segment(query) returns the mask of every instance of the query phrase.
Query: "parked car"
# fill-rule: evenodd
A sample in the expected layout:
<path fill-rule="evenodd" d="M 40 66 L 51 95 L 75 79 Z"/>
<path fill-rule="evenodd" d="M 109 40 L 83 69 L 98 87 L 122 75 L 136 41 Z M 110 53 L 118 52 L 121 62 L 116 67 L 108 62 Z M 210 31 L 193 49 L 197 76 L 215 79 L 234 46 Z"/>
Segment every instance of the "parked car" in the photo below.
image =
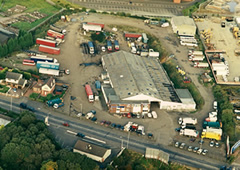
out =
<path fill-rule="evenodd" d="M 20 108 L 26 109 L 27 108 L 27 104 L 23 103 L 20 103 Z"/>
<path fill-rule="evenodd" d="M 177 149 L 180 145 L 180 143 L 179 142 L 175 142 L 175 147 L 177 147 Z"/>
<path fill-rule="evenodd" d="M 189 146 L 188 149 L 188 151 L 191 151 L 189 152 L 193 151 L 193 146 Z"/>
<path fill-rule="evenodd" d="M 152 118 L 152 114 L 150 113 L 147 114 L 148 118 Z"/>
<path fill-rule="evenodd" d="M 121 126 L 120 130 L 124 130 L 124 126 Z"/>
<path fill-rule="evenodd" d="M 77 136 L 83 138 L 85 137 L 85 135 L 81 133 L 77 133 L 76 137 Z"/>
<path fill-rule="evenodd" d="M 205 142 L 201 139 L 198 143 L 201 145 Z"/>
<path fill-rule="evenodd" d="M 94 110 L 89 111 L 92 112 L 95 116 L 96 112 L 95 110 Z"/>
<path fill-rule="evenodd" d="M 111 125 L 112 128 L 115 128 L 116 126 L 115 122 L 114 124 L 113 122 Z"/>
<path fill-rule="evenodd" d="M 152 133 L 148 133 L 148 138 L 151 139 L 153 138 L 153 134 Z"/>
<path fill-rule="evenodd" d="M 191 137 L 190 142 L 195 142 L 196 138 L 192 138 Z"/>
<path fill-rule="evenodd" d="M 96 116 L 95 118 L 94 116 L 91 120 L 94 122 L 97 120 Z"/>
<path fill-rule="evenodd" d="M 127 113 L 127 118 L 131 118 L 131 113 Z"/>
<path fill-rule="evenodd" d="M 196 152 L 198 151 L 199 147 L 194 147 L 193 152 L 197 153 Z"/>
<path fill-rule="evenodd" d="M 107 122 L 104 120 L 103 120 L 99 123 L 102 125 L 103 125 Z"/>
<path fill-rule="evenodd" d="M 63 126 L 69 127 L 70 126 L 69 123 L 65 122 L 64 121 Z"/>
<path fill-rule="evenodd" d="M 116 126 L 117 129 L 120 129 L 121 127 L 120 123 L 119 125 L 118 123 Z"/>
<path fill-rule="evenodd" d="M 107 126 L 111 125 L 111 121 L 106 121 L 105 124 L 105 126 Z"/>
<path fill-rule="evenodd" d="M 183 148 L 187 145 L 185 143 L 181 143 L 180 147 L 178 148 L 183 149 L 185 149 Z"/>
<path fill-rule="evenodd" d="M 202 153 L 203 149 L 198 149 L 197 153 L 200 154 Z"/>
<path fill-rule="evenodd" d="M 176 133 L 177 132 L 180 132 L 181 128 L 175 128 Z"/>
<path fill-rule="evenodd" d="M 209 145 L 210 147 L 214 147 L 214 141 L 212 140 Z"/>
<path fill-rule="evenodd" d="M 220 147 L 220 144 L 217 142 L 215 142 L 215 147 L 218 148 Z"/>
<path fill-rule="evenodd" d="M 203 154 L 205 156 L 208 152 L 207 148 L 206 150 L 205 148 L 202 152 L 202 156 Z"/>

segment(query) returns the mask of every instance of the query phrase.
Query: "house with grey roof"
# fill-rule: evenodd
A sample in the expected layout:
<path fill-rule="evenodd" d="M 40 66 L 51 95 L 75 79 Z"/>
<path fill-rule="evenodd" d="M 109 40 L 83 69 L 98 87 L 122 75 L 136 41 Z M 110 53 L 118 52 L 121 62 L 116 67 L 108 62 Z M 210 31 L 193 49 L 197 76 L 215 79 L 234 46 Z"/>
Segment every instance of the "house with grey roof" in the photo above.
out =
<path fill-rule="evenodd" d="M 158 104 L 160 109 L 175 110 L 179 110 L 183 109 L 190 110 L 185 104 L 181 102 L 174 88 L 172 83 L 158 59 L 154 58 L 149 58 L 143 57 L 130 53 L 123 51 L 112 53 L 102 56 L 102 64 L 105 71 L 104 76 L 109 82 L 102 85 L 102 92 L 110 113 L 125 113 L 129 112 L 138 113 L 149 112 L 151 104 L 155 103 Z"/>
<path fill-rule="evenodd" d="M 11 85 L 10 86 L 15 88 L 19 88 L 23 89 L 25 86 L 27 82 L 27 80 L 23 78 L 23 75 L 19 73 L 11 72 L 7 72 L 6 74 L 5 81 L 7 85 Z"/>
<path fill-rule="evenodd" d="M 89 158 L 90 158 L 94 160 L 102 163 L 103 162 L 109 157 L 111 153 L 111 149 L 100 146 L 95 144 L 80 140 L 78 140 L 75 145 L 73 149 L 73 152 L 75 152 L 79 153 L 83 155 L 85 155 Z"/>

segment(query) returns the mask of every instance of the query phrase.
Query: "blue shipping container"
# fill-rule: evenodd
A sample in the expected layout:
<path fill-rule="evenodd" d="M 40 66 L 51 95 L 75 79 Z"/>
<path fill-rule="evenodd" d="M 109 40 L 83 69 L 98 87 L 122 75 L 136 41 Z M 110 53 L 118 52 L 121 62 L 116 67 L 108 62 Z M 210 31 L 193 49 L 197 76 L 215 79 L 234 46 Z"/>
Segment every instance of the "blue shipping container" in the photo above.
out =
<path fill-rule="evenodd" d="M 101 89 L 101 85 L 100 81 L 95 81 L 95 85 L 97 90 L 100 90 Z"/>
<path fill-rule="evenodd" d="M 59 63 L 55 63 L 43 62 L 39 62 L 38 60 L 37 65 L 38 70 L 39 68 L 43 68 L 52 69 L 59 70 L 60 63 L 59 65 Z"/>

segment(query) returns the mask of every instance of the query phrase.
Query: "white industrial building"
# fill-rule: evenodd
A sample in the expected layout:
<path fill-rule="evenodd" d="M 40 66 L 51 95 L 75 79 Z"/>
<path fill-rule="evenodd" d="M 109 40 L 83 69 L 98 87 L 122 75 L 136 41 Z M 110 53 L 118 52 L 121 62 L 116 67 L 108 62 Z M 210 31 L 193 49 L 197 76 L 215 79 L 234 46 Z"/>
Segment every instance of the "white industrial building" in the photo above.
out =
<path fill-rule="evenodd" d="M 102 56 L 102 63 L 103 67 L 106 72 L 102 76 L 103 82 L 106 82 L 106 84 L 102 86 L 102 90 L 104 98 L 108 106 L 110 113 L 125 113 L 130 112 L 137 113 L 150 112 L 150 105 L 154 103 L 158 104 L 160 109 L 173 110 L 195 110 L 192 106 L 181 101 L 177 95 L 172 83 L 169 79 L 165 71 L 161 65 L 158 59 L 152 58 L 141 57 L 137 55 L 123 51 L 113 53 Z"/>
<path fill-rule="evenodd" d="M 172 28 L 174 33 L 175 33 L 182 36 L 195 36 L 196 30 L 196 26 L 193 19 L 188 17 L 189 16 L 174 16 L 173 18 L 172 16 L 171 22 Z"/>
<path fill-rule="evenodd" d="M 186 108 L 193 110 L 196 108 L 196 104 L 194 100 L 193 99 L 193 98 L 190 92 L 186 89 L 176 89 L 176 92 L 179 98 Z"/>
<path fill-rule="evenodd" d="M 80 140 L 78 140 L 75 145 L 73 149 L 73 152 L 75 152 L 79 153 L 83 155 L 86 155 L 87 157 L 99 162 L 103 162 L 109 157 L 111 153 L 111 149 L 105 148 L 101 146 L 100 146 L 90 143 Z"/>

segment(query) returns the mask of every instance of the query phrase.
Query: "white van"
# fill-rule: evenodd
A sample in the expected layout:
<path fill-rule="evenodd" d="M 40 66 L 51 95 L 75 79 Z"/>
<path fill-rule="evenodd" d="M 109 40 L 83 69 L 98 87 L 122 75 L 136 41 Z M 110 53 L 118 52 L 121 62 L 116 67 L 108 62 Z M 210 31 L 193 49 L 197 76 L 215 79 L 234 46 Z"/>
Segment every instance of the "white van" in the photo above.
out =
<path fill-rule="evenodd" d="M 157 115 L 156 111 L 152 111 L 152 115 L 154 119 L 157 119 Z"/>

